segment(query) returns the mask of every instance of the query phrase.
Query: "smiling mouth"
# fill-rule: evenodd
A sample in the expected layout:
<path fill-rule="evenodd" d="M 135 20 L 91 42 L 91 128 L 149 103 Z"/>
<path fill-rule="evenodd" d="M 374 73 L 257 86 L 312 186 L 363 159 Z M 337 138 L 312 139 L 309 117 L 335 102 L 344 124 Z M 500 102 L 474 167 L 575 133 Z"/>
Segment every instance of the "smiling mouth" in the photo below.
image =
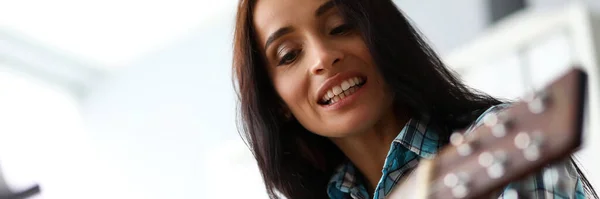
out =
<path fill-rule="evenodd" d="M 318 102 L 318 104 L 323 105 L 330 105 L 334 104 L 347 97 L 353 94 L 366 83 L 366 79 L 361 77 L 354 77 L 343 81 L 340 85 L 337 85 L 333 87 L 328 91 L 326 93 Z"/>

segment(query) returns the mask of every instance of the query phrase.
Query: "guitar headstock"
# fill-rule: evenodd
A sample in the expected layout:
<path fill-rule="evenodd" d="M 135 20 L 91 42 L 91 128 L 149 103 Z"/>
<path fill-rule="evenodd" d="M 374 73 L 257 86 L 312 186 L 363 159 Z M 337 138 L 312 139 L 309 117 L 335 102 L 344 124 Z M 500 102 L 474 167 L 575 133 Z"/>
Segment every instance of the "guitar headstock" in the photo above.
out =
<path fill-rule="evenodd" d="M 484 120 L 484 124 L 476 128 L 471 133 L 455 132 L 450 139 L 451 145 L 443 149 L 434 159 L 431 176 L 432 187 L 429 194 L 429 198 L 467 198 L 476 198 L 487 195 L 511 182 L 541 169 L 546 165 L 562 160 L 578 149 L 581 144 L 584 103 L 587 77 L 585 73 L 578 69 L 573 69 L 544 89 L 526 98 L 495 114 L 488 114 Z"/>

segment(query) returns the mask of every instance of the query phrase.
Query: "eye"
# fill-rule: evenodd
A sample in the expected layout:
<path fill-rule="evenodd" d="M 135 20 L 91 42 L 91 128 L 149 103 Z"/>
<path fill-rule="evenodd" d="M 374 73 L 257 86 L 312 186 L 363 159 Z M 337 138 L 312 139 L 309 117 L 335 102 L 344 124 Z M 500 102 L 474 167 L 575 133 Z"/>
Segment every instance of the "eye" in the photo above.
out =
<path fill-rule="evenodd" d="M 300 52 L 300 50 L 293 50 L 284 54 L 280 60 L 280 63 L 279 61 L 278 66 L 281 65 L 286 65 L 291 63 L 295 61 L 298 56 Z"/>
<path fill-rule="evenodd" d="M 330 33 L 332 35 L 342 35 L 348 32 L 353 28 L 352 25 L 348 24 L 345 24 L 338 26 L 331 30 Z"/>

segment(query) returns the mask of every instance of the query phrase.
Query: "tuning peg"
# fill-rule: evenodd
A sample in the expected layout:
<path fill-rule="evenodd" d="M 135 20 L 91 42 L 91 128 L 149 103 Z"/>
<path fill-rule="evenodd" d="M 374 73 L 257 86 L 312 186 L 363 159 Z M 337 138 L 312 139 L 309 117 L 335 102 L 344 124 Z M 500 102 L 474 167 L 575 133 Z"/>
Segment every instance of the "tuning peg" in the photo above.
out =
<path fill-rule="evenodd" d="M 445 175 L 444 180 L 444 185 L 451 188 L 457 186 L 458 182 L 458 176 L 456 174 L 452 173 L 449 173 Z"/>
<path fill-rule="evenodd" d="M 459 155 L 464 157 L 467 156 L 471 155 L 473 151 L 473 148 L 471 144 L 467 143 L 464 143 L 456 147 L 457 148 L 457 152 Z"/>
<path fill-rule="evenodd" d="M 479 155 L 478 160 L 479 164 L 484 167 L 488 167 L 492 165 L 494 163 L 494 159 L 493 155 L 489 152 L 485 151 L 487 152 L 483 152 Z"/>
<path fill-rule="evenodd" d="M 469 190 L 466 186 L 462 185 L 460 185 L 453 188 L 452 189 L 452 194 L 454 198 L 459 198 L 457 199 L 463 198 L 467 196 L 469 192 Z"/>
<path fill-rule="evenodd" d="M 530 161 L 535 161 L 539 159 L 540 158 L 540 154 L 539 147 L 535 146 L 531 146 L 524 150 L 523 152 L 525 159 L 529 160 Z"/>
<path fill-rule="evenodd" d="M 514 139 L 514 143 L 517 148 L 521 149 L 525 149 L 533 145 L 537 146 L 541 146 L 543 143 L 544 139 L 544 135 L 539 131 L 535 131 L 530 134 L 526 132 L 521 132 L 516 135 Z"/>
<path fill-rule="evenodd" d="M 535 114 L 539 114 L 543 112 L 545 110 L 545 106 L 542 100 L 537 99 L 533 101 L 528 103 L 528 107 L 529 111 Z"/>
<path fill-rule="evenodd" d="M 508 156 L 506 152 L 502 150 L 498 150 L 493 153 L 493 154 L 489 152 L 483 152 L 479 155 L 478 160 L 479 164 L 484 167 L 489 167 L 496 163 L 499 164 L 506 164 L 508 159 Z"/>
<path fill-rule="evenodd" d="M 497 114 L 493 113 L 488 113 L 490 114 L 486 114 L 483 121 L 485 126 L 491 127 L 495 126 L 498 122 L 499 118 L 498 118 Z"/>
<path fill-rule="evenodd" d="M 461 185 L 468 185 L 468 184 L 470 181 L 470 176 L 468 173 L 464 172 L 460 172 L 458 173 L 449 173 L 444 176 L 444 185 L 451 188 L 454 187 Z"/>
<path fill-rule="evenodd" d="M 534 113 L 535 114 L 539 114 L 544 112 L 548 103 L 550 100 L 550 95 L 547 91 L 543 90 L 541 91 L 536 93 L 532 93 L 530 94 L 525 97 L 525 101 L 527 102 L 527 106 L 530 112 Z"/>
<path fill-rule="evenodd" d="M 468 173 L 464 172 L 460 172 L 456 174 L 455 173 L 451 173 L 447 174 L 444 178 L 444 183 L 447 187 L 451 188 L 452 194 L 454 198 L 462 198 L 466 197 L 469 192 L 469 190 L 468 186 L 470 181 L 470 177 Z"/>
<path fill-rule="evenodd" d="M 499 163 L 495 163 L 488 167 L 487 170 L 488 176 L 493 179 L 496 179 L 502 177 L 505 173 L 505 167 L 503 164 Z"/>
<path fill-rule="evenodd" d="M 494 152 L 494 154 L 493 154 L 489 152 L 484 152 L 480 154 L 478 160 L 480 165 L 484 167 L 485 167 L 489 177 L 495 179 L 503 176 L 505 172 L 505 164 L 507 163 L 508 157 L 506 152 L 501 150 L 499 150 Z"/>
<path fill-rule="evenodd" d="M 476 143 L 472 142 L 470 143 L 466 142 L 466 139 L 464 135 L 460 132 L 455 132 L 451 134 L 450 139 L 450 143 L 457 148 L 457 153 L 461 156 L 467 156 L 471 154 L 473 150 L 473 145 Z"/>
<path fill-rule="evenodd" d="M 450 143 L 454 146 L 458 146 L 464 142 L 465 140 L 465 138 L 461 132 L 455 132 L 451 134 L 450 139 Z"/>
<path fill-rule="evenodd" d="M 528 133 L 524 132 L 520 132 L 515 136 L 514 141 L 515 146 L 520 149 L 525 149 L 530 146 L 531 142 L 531 138 Z"/>
<path fill-rule="evenodd" d="M 494 136 L 499 138 L 503 137 L 508 133 L 506 132 L 512 128 L 514 124 L 514 120 L 508 116 L 510 115 L 505 111 L 502 111 L 504 112 L 486 114 L 488 115 L 484 118 L 484 123 L 487 127 L 491 128 L 491 131 Z"/>
<path fill-rule="evenodd" d="M 514 139 L 514 143 L 516 147 L 523 150 L 523 154 L 525 158 L 526 159 L 530 161 L 535 161 L 539 159 L 540 155 L 540 148 L 543 143 L 544 138 L 543 134 L 539 131 L 534 131 L 531 136 L 529 133 L 525 132 L 521 132 L 516 135 Z"/>
<path fill-rule="evenodd" d="M 503 124 L 497 124 L 491 128 L 492 135 L 499 138 L 504 137 L 506 134 L 506 126 Z"/>

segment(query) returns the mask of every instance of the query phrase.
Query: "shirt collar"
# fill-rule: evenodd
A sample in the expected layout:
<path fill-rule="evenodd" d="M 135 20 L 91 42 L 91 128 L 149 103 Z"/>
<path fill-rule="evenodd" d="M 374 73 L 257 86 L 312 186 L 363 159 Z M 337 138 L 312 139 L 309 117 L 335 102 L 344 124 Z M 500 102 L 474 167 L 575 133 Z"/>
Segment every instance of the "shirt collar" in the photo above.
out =
<path fill-rule="evenodd" d="M 413 118 L 409 120 L 393 141 L 390 148 L 390 152 L 386 158 L 386 162 L 385 165 L 389 165 L 388 163 L 395 161 L 405 161 L 404 159 L 397 157 L 400 153 L 394 152 L 399 150 L 410 151 L 422 158 L 430 159 L 434 157 L 441 145 L 439 138 L 439 134 L 434 126 L 430 124 L 429 119 L 430 118 L 424 117 L 420 119 Z M 345 164 L 340 165 L 331 178 L 327 190 L 330 198 L 346 198 L 345 195 L 350 194 L 354 198 L 365 198 L 359 193 L 366 193 L 364 186 L 359 186 L 361 183 L 354 165 L 348 160 Z M 399 163 L 404 165 L 404 162 Z"/>
<path fill-rule="evenodd" d="M 438 129 L 433 125 L 429 123 L 429 118 L 418 119 L 410 119 L 401 131 L 394 140 L 393 142 L 399 143 L 405 148 L 415 153 L 420 157 L 430 159 L 434 157 L 440 147 L 442 147 L 440 142 Z"/>

